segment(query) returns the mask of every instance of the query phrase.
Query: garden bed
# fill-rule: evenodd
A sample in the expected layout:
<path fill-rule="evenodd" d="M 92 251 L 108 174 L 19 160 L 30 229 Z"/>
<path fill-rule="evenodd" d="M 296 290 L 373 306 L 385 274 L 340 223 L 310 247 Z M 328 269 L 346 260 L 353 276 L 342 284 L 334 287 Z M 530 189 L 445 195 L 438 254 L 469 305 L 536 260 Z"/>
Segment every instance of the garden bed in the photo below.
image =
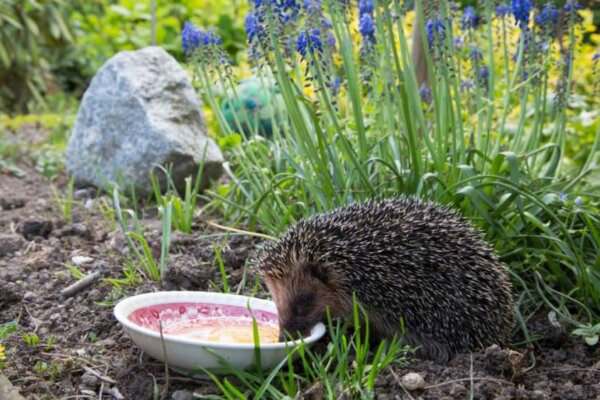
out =
<path fill-rule="evenodd" d="M 60 174 L 52 184 L 24 160 L 16 164 L 26 175 L 19 177 L 5 171 L 0 176 L 0 305 L 0 324 L 17 321 L 17 330 L 5 342 L 7 360 L 2 371 L 27 399 L 78 398 L 107 398 L 146 399 L 166 386 L 164 366 L 142 354 L 122 331 L 112 314 L 112 304 L 120 297 L 159 289 L 158 285 L 145 280 L 115 290 L 115 285 L 102 280 L 69 298 L 61 298 L 60 291 L 74 282 L 78 274 L 73 265 L 85 260 L 77 269 L 84 274 L 99 270 L 105 278 L 122 278 L 128 248 L 118 227 L 100 206 L 111 200 L 92 191 L 76 191 L 72 223 L 67 223 L 58 208 L 52 185 L 57 185 L 63 194 L 67 179 Z M 529 322 L 530 333 L 538 339 L 531 349 L 516 345 L 515 352 L 497 348 L 458 357 L 445 366 L 426 361 L 410 360 L 407 364 L 388 368 L 378 378 L 376 386 L 377 398 L 474 399 L 598 399 L 600 395 L 600 351 L 597 346 L 589 347 L 566 332 L 552 326 L 542 314 Z M 214 246 L 221 248 L 229 289 L 263 297 L 267 296 L 247 261 L 260 241 L 246 236 L 232 236 L 225 241 L 223 236 L 204 237 L 218 232 L 197 220 L 191 235 L 175 233 L 171 239 L 170 270 L 165 279 L 163 289 L 176 290 L 223 290 L 223 280 L 215 259 Z M 185 390 L 199 394 L 218 394 L 220 390 L 210 381 L 194 381 L 171 372 L 168 387 L 169 399 L 176 391 Z M 160 220 L 151 216 L 142 220 L 152 249 L 160 251 Z M 399 384 L 401 377 L 408 372 L 417 372 L 425 378 L 426 390 L 407 392 Z M 316 383 L 302 388 L 305 398 L 322 398 L 322 388 Z M 181 399 L 184 393 L 180 392 L 173 397 Z"/>

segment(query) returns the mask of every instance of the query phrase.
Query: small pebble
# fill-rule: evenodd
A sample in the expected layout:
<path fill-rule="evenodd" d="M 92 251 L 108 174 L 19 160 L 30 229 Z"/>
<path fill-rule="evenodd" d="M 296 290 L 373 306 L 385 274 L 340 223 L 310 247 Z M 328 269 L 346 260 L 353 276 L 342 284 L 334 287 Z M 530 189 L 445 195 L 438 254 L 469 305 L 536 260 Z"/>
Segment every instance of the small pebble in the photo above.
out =
<path fill-rule="evenodd" d="M 83 188 L 85 189 L 79 189 L 74 191 L 73 194 L 73 199 L 76 200 L 81 200 L 89 198 L 92 196 L 92 190 L 88 188 Z"/>
<path fill-rule="evenodd" d="M 171 399 L 174 400 L 193 400 L 194 397 L 192 392 L 191 392 L 187 390 L 177 390 L 172 394 Z"/>
<path fill-rule="evenodd" d="M 424 379 L 420 374 L 416 373 L 406 373 L 401 379 L 401 383 L 404 388 L 410 391 L 421 389 L 425 388 L 425 383 Z"/>
<path fill-rule="evenodd" d="M 8 210 L 13 209 L 21 208 L 24 207 L 27 201 L 25 198 L 21 198 L 14 197 L 10 198 L 0 198 L 0 209 Z"/>
<path fill-rule="evenodd" d="M 467 392 L 467 388 L 464 385 L 456 383 L 451 385 L 450 390 L 450 394 L 453 396 L 458 397 L 462 397 L 466 396 Z"/>
<path fill-rule="evenodd" d="M 13 234 L 0 234 L 0 257 L 2 257 L 16 252 L 22 249 L 26 245 L 26 241 L 19 235 Z"/>
<path fill-rule="evenodd" d="M 81 266 L 81 265 L 89 263 L 93 261 L 94 259 L 90 257 L 84 256 L 75 256 L 70 260 L 77 266 Z"/>
<path fill-rule="evenodd" d="M 93 289 L 89 291 L 87 296 L 89 300 L 94 301 L 100 300 L 102 295 L 102 294 L 99 290 L 94 288 L 95 289 Z"/>
<path fill-rule="evenodd" d="M 547 398 L 543 390 L 534 390 L 531 395 L 530 398 L 533 400 L 543 400 Z"/>
<path fill-rule="evenodd" d="M 31 240 L 35 237 L 42 237 L 47 238 L 53 229 L 53 225 L 52 221 L 46 220 L 27 220 L 22 222 L 17 225 L 17 232 L 24 236 L 26 240 Z"/>
<path fill-rule="evenodd" d="M 33 291 L 28 291 L 24 294 L 23 299 L 26 301 L 30 301 L 34 300 L 37 296 L 36 295 Z"/>
<path fill-rule="evenodd" d="M 116 341 L 114 339 L 110 338 L 106 338 L 95 343 L 96 346 L 105 347 L 110 347 L 116 345 Z"/>
<path fill-rule="evenodd" d="M 82 375 L 81 379 L 81 383 L 86 386 L 90 388 L 94 388 L 98 385 L 99 381 L 98 377 L 93 374 L 87 372 Z"/>

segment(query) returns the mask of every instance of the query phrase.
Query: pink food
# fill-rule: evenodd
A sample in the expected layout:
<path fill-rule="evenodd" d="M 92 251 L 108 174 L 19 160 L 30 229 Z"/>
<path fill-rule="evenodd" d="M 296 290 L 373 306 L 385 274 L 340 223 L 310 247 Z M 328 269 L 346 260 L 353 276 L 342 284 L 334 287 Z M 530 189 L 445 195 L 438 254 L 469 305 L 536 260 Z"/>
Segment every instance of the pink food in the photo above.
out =
<path fill-rule="evenodd" d="M 244 307 L 205 303 L 168 303 L 154 305 L 137 309 L 128 316 L 129 320 L 140 326 L 159 332 L 159 319 L 162 323 L 163 335 L 174 335 L 206 341 L 226 343 L 253 343 L 252 315 L 257 321 L 260 341 L 264 343 L 278 342 L 278 322 L 276 314 L 265 311 L 253 310 L 252 314 Z"/>

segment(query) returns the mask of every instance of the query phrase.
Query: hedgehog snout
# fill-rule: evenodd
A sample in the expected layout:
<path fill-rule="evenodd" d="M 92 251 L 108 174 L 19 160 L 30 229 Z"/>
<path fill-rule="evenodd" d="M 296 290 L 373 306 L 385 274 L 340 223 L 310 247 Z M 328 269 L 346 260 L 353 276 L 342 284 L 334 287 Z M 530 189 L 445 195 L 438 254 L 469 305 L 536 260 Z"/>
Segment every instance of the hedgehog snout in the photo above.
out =
<path fill-rule="evenodd" d="M 280 323 L 280 327 L 279 340 L 284 341 L 290 338 L 297 339 L 308 336 L 312 327 L 313 326 L 305 321 L 307 320 L 297 318 L 284 323 Z"/>
<path fill-rule="evenodd" d="M 282 338 L 304 336 L 308 335 L 313 327 L 319 322 L 324 321 L 324 314 L 320 303 L 314 291 L 305 291 L 295 295 L 287 305 L 282 308 L 279 314 L 280 334 Z"/>

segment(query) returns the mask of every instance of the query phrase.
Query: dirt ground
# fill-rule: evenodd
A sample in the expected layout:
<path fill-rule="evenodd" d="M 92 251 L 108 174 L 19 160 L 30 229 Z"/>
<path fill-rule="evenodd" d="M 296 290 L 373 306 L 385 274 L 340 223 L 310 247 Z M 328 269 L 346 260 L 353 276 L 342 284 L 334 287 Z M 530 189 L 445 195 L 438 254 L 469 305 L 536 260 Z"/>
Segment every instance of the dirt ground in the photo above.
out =
<path fill-rule="evenodd" d="M 25 162 L 18 165 L 26 174 L 21 178 L 7 171 L 0 172 L 0 324 L 16 320 L 21 330 L 5 342 L 7 361 L 2 373 L 29 399 L 81 398 L 112 399 L 152 399 L 155 383 L 165 383 L 164 366 L 142 354 L 122 331 L 112 314 L 112 304 L 120 296 L 157 290 L 157 285 L 147 283 L 115 293 L 111 285 L 101 280 L 90 287 L 70 297 L 61 296 L 60 291 L 75 281 L 66 267 L 76 256 L 89 257 L 79 268 L 85 273 L 100 271 L 105 278 L 122 276 L 127 244 L 118 229 L 101 212 L 102 197 L 90 190 L 76 190 L 77 203 L 71 224 L 66 224 L 57 208 L 50 182 Z M 377 386 L 377 399 L 600 399 L 600 351 L 598 346 L 591 347 L 546 323 L 543 316 L 529 323 L 530 331 L 541 339 L 530 349 L 516 346 L 515 351 L 493 347 L 479 353 L 460 355 L 445 366 L 426 361 L 413 360 L 403 367 L 394 366 L 380 376 Z M 257 239 L 241 236 L 232 237 L 225 243 L 222 238 L 205 238 L 201 236 L 216 232 L 199 221 L 191 235 L 177 234 L 173 236 L 169 271 L 163 290 L 217 290 L 221 277 L 214 261 L 213 243 L 223 247 L 223 258 L 232 288 L 242 287 L 242 293 L 247 293 L 256 285 L 256 278 L 250 270 L 243 280 L 246 261 L 256 249 Z M 168 398 L 178 399 L 191 398 L 191 393 L 204 394 L 217 393 L 216 387 L 207 381 L 194 381 L 171 372 Z M 425 380 L 425 389 L 408 391 L 400 384 L 402 376 L 410 372 L 419 373 Z M 144 221 L 154 249 L 159 250 L 159 224 L 151 218 Z M 23 339 L 25 333 L 38 335 L 39 342 Z M 61 177 L 52 184 L 64 186 L 65 178 Z M 304 398 L 319 398 L 318 394 L 308 395 Z"/>

